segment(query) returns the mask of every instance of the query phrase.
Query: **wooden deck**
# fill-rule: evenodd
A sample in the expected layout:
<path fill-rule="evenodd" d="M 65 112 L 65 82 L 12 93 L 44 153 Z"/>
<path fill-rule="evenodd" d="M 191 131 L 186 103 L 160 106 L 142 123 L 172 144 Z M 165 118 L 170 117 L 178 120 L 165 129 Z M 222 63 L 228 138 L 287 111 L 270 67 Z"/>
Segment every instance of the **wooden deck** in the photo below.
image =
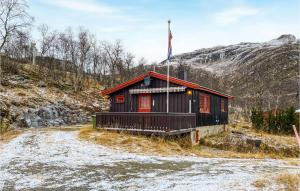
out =
<path fill-rule="evenodd" d="M 96 113 L 96 128 L 102 128 L 110 130 L 123 131 L 128 131 L 135 132 L 143 134 L 164 134 L 169 135 L 185 133 L 189 132 L 196 127 L 196 115 L 193 113 L 169 113 L 151 112 L 147 113 L 131 112 L 103 112 L 99 113 Z"/>

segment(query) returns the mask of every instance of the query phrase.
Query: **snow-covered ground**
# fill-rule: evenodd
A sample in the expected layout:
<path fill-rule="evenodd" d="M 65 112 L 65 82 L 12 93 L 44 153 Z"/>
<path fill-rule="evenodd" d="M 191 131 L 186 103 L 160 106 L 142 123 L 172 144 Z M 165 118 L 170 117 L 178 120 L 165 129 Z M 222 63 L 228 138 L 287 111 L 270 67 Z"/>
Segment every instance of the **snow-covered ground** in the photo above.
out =
<path fill-rule="evenodd" d="M 277 160 L 223 159 L 216 159 L 193 157 L 163 157 L 132 154 L 110 149 L 91 143 L 78 140 L 77 135 L 78 131 L 62 131 L 30 130 L 5 145 L 0 145 L 0 190 L 42 190 L 46 189 L 55 190 L 150 190 L 148 191 L 168 190 L 256 190 L 252 183 L 265 174 L 287 171 L 294 173 L 300 170 L 298 167 L 290 165 L 285 161 Z"/>

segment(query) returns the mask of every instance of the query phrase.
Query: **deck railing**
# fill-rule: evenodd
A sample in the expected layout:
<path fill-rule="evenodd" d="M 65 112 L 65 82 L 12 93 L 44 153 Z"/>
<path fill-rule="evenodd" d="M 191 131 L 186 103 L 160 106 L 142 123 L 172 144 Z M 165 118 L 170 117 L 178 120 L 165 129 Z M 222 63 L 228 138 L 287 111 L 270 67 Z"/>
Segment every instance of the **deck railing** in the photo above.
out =
<path fill-rule="evenodd" d="M 103 112 L 99 113 L 96 113 L 96 128 L 103 128 L 119 130 L 141 131 L 144 132 L 173 132 L 187 130 L 191 129 L 196 127 L 196 117 L 194 113 L 160 113 L 154 112 L 148 113 L 126 112 Z"/>

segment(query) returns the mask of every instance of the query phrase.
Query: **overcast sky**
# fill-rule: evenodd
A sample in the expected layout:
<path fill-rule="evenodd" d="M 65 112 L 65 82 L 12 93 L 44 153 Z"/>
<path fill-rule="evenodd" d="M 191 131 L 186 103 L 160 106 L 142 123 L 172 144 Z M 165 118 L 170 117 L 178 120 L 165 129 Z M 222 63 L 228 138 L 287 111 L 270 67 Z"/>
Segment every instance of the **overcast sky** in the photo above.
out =
<path fill-rule="evenodd" d="M 266 41 L 276 38 L 282 34 L 294 34 L 298 39 L 300 35 L 300 0 L 207 0 L 29 0 L 30 12 L 35 18 L 34 25 L 47 24 L 53 29 L 62 30 L 69 26 L 76 28 L 82 26 L 88 29 L 100 39 L 112 41 L 120 39 L 127 50 L 139 57 L 145 57 L 149 62 L 156 61 L 160 61 L 166 58 L 167 54 L 167 20 L 172 19 L 171 28 L 173 35 L 173 54 L 176 54 L 219 45 L 224 45 L 233 44 L 241 42 L 259 42 Z"/>

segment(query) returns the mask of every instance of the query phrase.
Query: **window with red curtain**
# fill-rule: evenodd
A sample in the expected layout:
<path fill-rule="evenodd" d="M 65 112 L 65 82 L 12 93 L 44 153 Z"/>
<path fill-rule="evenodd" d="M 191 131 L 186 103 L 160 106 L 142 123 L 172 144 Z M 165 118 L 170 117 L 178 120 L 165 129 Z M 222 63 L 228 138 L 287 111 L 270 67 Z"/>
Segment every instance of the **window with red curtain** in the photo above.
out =
<path fill-rule="evenodd" d="M 124 103 L 124 95 L 117 95 L 116 98 L 116 103 Z"/>
<path fill-rule="evenodd" d="M 200 103 L 200 112 L 203 113 L 210 113 L 210 96 L 208 95 L 200 95 L 199 101 Z"/>
<path fill-rule="evenodd" d="M 221 99 L 221 111 L 224 112 L 225 112 L 225 100 L 223 99 Z"/>
<path fill-rule="evenodd" d="M 149 94 L 141 94 L 140 96 L 139 94 L 138 101 L 138 112 L 151 112 L 151 95 Z"/>

